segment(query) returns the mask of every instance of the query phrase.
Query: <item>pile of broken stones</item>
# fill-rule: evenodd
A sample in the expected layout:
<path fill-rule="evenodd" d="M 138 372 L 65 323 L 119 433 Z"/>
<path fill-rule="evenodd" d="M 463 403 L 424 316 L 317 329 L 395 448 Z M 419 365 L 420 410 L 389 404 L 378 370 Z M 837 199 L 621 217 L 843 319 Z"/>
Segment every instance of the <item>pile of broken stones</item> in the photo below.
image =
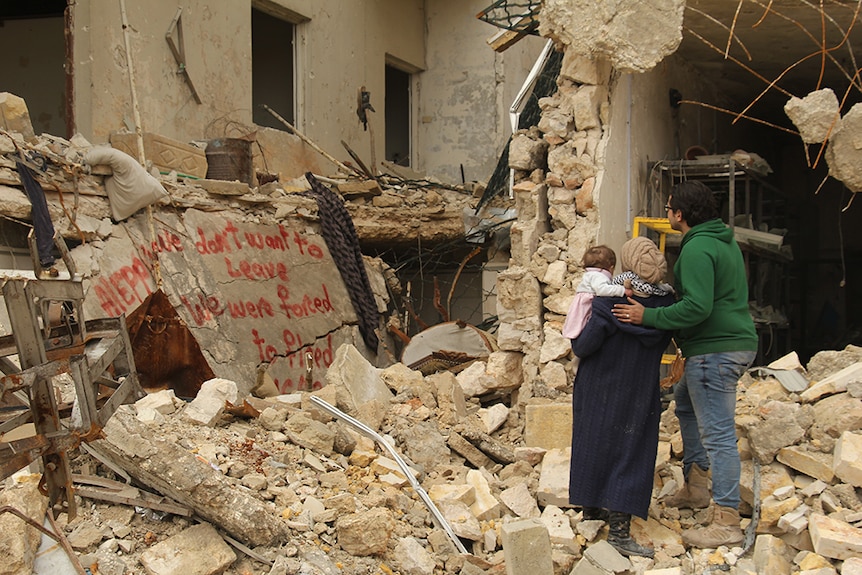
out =
<path fill-rule="evenodd" d="M 859 575 L 862 567 L 862 347 L 817 353 L 801 373 L 810 382 L 803 392 L 789 392 L 778 376 L 747 373 L 739 385 L 737 418 L 742 458 L 743 529 L 757 519 L 744 548 L 684 549 L 679 535 L 683 529 L 708 522 L 707 511 L 665 508 L 660 500 L 682 484 L 680 441 L 672 400 L 663 416 L 653 501 L 648 520 L 634 519 L 632 536 L 656 549 L 655 559 L 624 558 L 605 542 L 607 527 L 602 521 L 584 521 L 579 509 L 566 506 L 567 450 L 526 444 L 543 444 L 524 408 L 558 414 L 571 397 L 565 393 L 520 401 L 516 390 L 476 393 L 476 369 L 425 376 L 398 363 L 382 370 L 371 367 L 351 346 L 341 346 L 323 388 L 313 393 L 237 398 L 235 383 L 218 378 L 205 383 L 197 398 L 186 404 L 167 390 L 154 393 L 116 412 L 104 430 L 104 437 L 71 454 L 74 478 L 99 477 L 121 484 L 129 502 L 122 504 L 76 495 L 78 515 L 72 520 L 61 514 L 56 523 L 84 571 L 32 568 L 35 549 L 43 536 L 11 514 L 0 514 L 0 573 L 205 574 L 432 574 L 639 574 L 664 575 L 696 573 Z M 23 471 L 6 480 L 0 501 L 36 518 L 44 515 L 47 503 L 35 487 L 39 476 Z M 177 512 L 159 511 L 145 501 L 170 501 Z"/>

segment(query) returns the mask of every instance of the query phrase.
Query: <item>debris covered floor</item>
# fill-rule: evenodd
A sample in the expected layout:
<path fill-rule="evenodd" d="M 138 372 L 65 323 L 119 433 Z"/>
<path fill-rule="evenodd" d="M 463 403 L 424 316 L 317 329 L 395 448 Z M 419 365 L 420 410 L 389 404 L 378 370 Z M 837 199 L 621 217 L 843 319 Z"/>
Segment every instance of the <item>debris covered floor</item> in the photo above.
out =
<path fill-rule="evenodd" d="M 425 376 L 398 363 L 382 370 L 373 368 L 349 345 L 339 348 L 325 387 L 313 394 L 347 416 L 335 417 L 307 392 L 263 398 L 237 398 L 235 382 L 211 379 L 192 402 L 177 400 L 169 390 L 151 394 L 114 414 L 100 439 L 73 455 L 72 464 L 78 495 L 78 516 L 70 522 L 62 514 L 57 521 L 78 562 L 92 573 L 201 574 L 330 574 L 401 573 L 410 575 L 503 573 L 524 574 L 546 564 L 555 573 L 705 573 L 710 569 L 741 573 L 859 573 L 862 568 L 862 433 L 862 348 L 820 352 L 807 365 L 808 390 L 790 394 L 776 376 L 746 375 L 740 384 L 737 417 L 743 461 L 743 515 L 749 517 L 755 505 L 761 510 L 752 549 L 684 550 L 679 531 L 706 520 L 705 513 L 664 508 L 658 498 L 674 491 L 682 480 L 679 435 L 671 404 L 662 419 L 662 434 L 650 519 L 633 521 L 633 536 L 656 549 L 656 559 L 624 559 L 605 543 L 607 527 L 600 521 L 582 521 L 580 511 L 566 507 L 567 469 L 565 428 L 570 425 L 570 395 L 563 391 L 529 403 L 524 414 L 510 407 L 513 388 L 489 389 L 488 365 L 480 362 L 456 375 L 447 371 Z M 25 573 L 40 541 L 55 543 L 8 512 L 0 516 L 0 573 Z M 7 480 L 0 501 L 38 520 L 48 503 L 37 491 L 37 477 L 24 471 Z M 386 440 L 415 473 L 415 478 L 467 552 L 462 554 L 388 451 L 348 421 L 354 417 Z M 63 549 L 56 543 L 51 551 L 41 550 L 36 563 L 55 561 L 36 573 L 76 573 L 62 566 Z"/>

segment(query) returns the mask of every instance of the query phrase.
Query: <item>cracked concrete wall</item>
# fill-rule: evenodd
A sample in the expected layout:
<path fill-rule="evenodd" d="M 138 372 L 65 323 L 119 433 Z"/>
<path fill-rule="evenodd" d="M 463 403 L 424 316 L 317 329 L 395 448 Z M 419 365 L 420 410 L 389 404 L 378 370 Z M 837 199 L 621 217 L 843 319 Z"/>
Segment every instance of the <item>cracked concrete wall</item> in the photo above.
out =
<path fill-rule="evenodd" d="M 443 181 L 460 183 L 462 165 L 466 181 L 486 181 L 491 175 L 511 133 L 508 109 L 547 40 L 529 35 L 501 54 L 495 53 L 485 41 L 500 30 L 474 17 L 489 4 L 484 0 L 441 0 L 427 3 L 427 70 L 419 75 L 419 101 L 417 130 L 418 168 Z"/>
<path fill-rule="evenodd" d="M 163 212 L 154 217 L 155 238 L 153 242 L 145 212 L 116 227 L 110 239 L 80 246 L 71 252 L 86 278 L 84 312 L 85 318 L 114 317 L 133 311 L 160 286 L 200 346 L 216 376 L 235 381 L 243 393 L 255 387 L 259 367 L 265 369 L 281 393 L 310 388 L 305 381 L 305 352 L 312 353 L 313 371 L 312 389 L 324 385 L 326 372 L 339 345 L 346 342 L 365 350 L 358 332 L 356 316 L 344 283 L 322 237 L 298 219 L 287 219 L 272 225 L 244 221 L 240 212 L 209 213 L 193 209 L 179 215 Z M 154 255 L 158 255 L 158 273 L 153 269 Z"/>
<path fill-rule="evenodd" d="M 424 1 L 418 0 L 394 0 L 344 3 L 337 0 L 282 0 L 256 3 L 248 0 L 215 3 L 193 0 L 183 3 L 182 22 L 187 69 L 203 102 L 196 104 L 164 37 L 177 10 L 175 1 L 157 0 L 148 3 L 126 2 L 126 8 L 137 95 L 143 129 L 182 141 L 241 136 L 252 130 L 252 47 L 251 12 L 253 5 L 296 19 L 297 94 L 299 114 L 296 127 L 326 151 L 340 158 L 346 156 L 340 140 L 347 141 L 362 158 L 370 158 L 370 141 L 356 115 L 357 90 L 364 84 L 371 94 L 376 113 L 371 116 L 377 131 L 377 158 L 384 158 L 383 120 L 385 112 L 385 61 L 389 55 L 417 70 L 425 67 Z M 93 142 L 107 141 L 109 133 L 132 126 L 133 113 L 119 2 L 109 0 L 94 0 L 74 4 L 74 83 L 77 129 Z"/>

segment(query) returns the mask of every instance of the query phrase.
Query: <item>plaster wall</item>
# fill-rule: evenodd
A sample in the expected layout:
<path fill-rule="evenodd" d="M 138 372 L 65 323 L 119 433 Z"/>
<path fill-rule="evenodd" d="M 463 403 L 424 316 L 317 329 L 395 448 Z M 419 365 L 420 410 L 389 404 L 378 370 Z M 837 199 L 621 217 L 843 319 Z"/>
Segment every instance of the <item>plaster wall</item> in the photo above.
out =
<path fill-rule="evenodd" d="M 358 320 L 345 285 L 323 238 L 298 219 L 283 219 L 279 224 L 248 223 L 241 213 L 226 211 L 216 213 L 188 210 L 181 214 L 160 213 L 155 219 L 152 238 L 146 214 L 140 213 L 115 227 L 108 241 L 76 247 L 71 253 L 84 274 L 84 316 L 89 319 L 128 315 L 149 301 L 149 296 L 158 290 L 163 291 L 199 345 L 206 361 L 216 376 L 234 380 L 244 393 L 255 385 L 258 373 L 265 371 L 281 393 L 321 387 L 338 346 L 349 342 L 374 360 L 374 350 L 366 350 L 356 326 Z M 306 381 L 306 353 L 311 355 L 312 380 Z M 155 338 L 160 332 L 158 326 L 149 328 Z M 165 347 L 182 343 L 164 341 Z"/>
<path fill-rule="evenodd" d="M 714 93 L 713 86 L 676 55 L 671 55 L 646 74 L 620 74 L 611 84 L 608 136 L 604 153 L 604 169 L 599 187 L 600 221 L 597 241 L 618 250 L 631 235 L 633 218 L 637 216 L 663 217 L 661 198 L 648 202 L 650 162 L 681 159 L 691 146 L 700 145 L 710 153 L 728 153 L 739 148 L 754 152 L 762 152 L 763 131 L 744 120 L 732 125 L 732 116 L 694 104 L 684 104 L 677 108 L 670 106 L 669 91 L 677 89 L 686 101 L 721 101 Z"/>
<path fill-rule="evenodd" d="M 486 0 L 438 0 L 427 3 L 427 70 L 419 76 L 419 114 L 417 130 L 418 168 L 443 181 L 455 183 L 460 182 L 462 164 L 466 181 L 488 181 L 511 133 L 508 109 L 547 40 L 536 36 L 527 36 L 504 52 L 497 54 L 485 42 L 500 29 L 475 18 L 476 14 L 489 5 Z"/>
<path fill-rule="evenodd" d="M 182 22 L 187 69 L 203 104 L 196 104 L 164 37 L 178 9 L 175 2 L 156 0 L 146 3 L 126 2 L 126 8 L 137 98 L 143 130 L 183 141 L 221 137 L 238 137 L 252 131 L 251 54 L 252 43 L 251 6 L 293 22 L 296 26 L 297 94 L 299 112 L 295 126 L 326 151 L 339 158 L 346 156 L 340 141 L 345 140 L 361 157 L 370 158 L 370 139 L 356 116 L 357 89 L 363 85 L 372 93 L 372 126 L 377 132 L 377 157 L 383 158 L 384 74 L 387 56 L 415 71 L 425 67 L 424 3 L 420 0 L 383 0 L 347 3 L 336 0 L 304 0 L 254 3 L 246 0 L 190 1 L 183 3 Z M 75 5 L 74 22 L 75 104 L 78 131 L 95 141 L 106 141 L 111 132 L 134 126 L 131 93 L 119 2 L 108 0 L 94 0 Z"/>

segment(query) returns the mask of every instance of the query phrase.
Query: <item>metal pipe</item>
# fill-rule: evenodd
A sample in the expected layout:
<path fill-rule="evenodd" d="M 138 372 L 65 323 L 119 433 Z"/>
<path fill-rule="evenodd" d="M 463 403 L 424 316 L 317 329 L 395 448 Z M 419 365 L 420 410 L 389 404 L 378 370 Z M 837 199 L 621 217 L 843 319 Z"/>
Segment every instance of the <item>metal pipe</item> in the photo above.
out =
<path fill-rule="evenodd" d="M 360 421 L 344 413 L 320 398 L 312 395 L 311 402 L 320 407 L 336 418 L 345 421 L 370 438 L 376 441 L 397 463 L 402 470 L 414 489 L 429 509 L 438 526 L 446 532 L 460 553 L 467 554 L 468 552 L 443 516 L 423 488 L 415 478 L 412 471 L 393 447 L 386 442 L 382 436 Z"/>

